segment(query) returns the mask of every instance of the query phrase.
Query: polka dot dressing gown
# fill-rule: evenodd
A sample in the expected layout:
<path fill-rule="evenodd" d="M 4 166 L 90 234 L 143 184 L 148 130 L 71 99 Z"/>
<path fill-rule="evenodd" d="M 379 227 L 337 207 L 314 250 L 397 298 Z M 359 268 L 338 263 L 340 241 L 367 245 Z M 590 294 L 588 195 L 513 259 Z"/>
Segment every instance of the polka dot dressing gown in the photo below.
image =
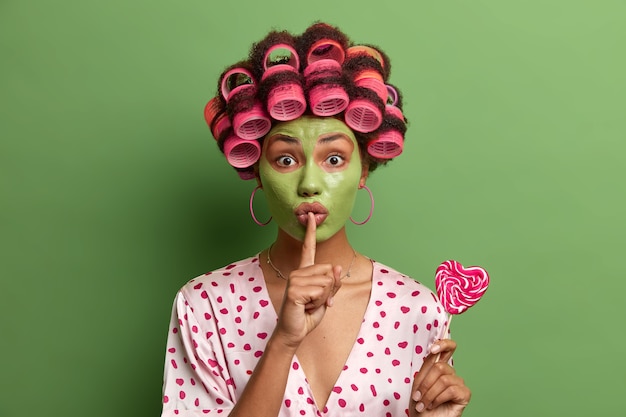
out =
<path fill-rule="evenodd" d="M 257 255 L 206 274 L 190 281 L 178 293 L 174 304 L 167 345 L 163 393 L 163 417 L 180 416 L 228 415 L 236 403 L 256 365 L 277 322 L 277 315 L 271 303 Z M 315 404 L 311 388 L 295 355 L 293 359 L 279 416 L 407 416 L 413 376 L 419 369 L 431 344 L 441 336 L 446 318 L 444 310 L 431 290 L 410 278 L 374 261 L 371 295 L 358 336 L 326 404 Z"/>

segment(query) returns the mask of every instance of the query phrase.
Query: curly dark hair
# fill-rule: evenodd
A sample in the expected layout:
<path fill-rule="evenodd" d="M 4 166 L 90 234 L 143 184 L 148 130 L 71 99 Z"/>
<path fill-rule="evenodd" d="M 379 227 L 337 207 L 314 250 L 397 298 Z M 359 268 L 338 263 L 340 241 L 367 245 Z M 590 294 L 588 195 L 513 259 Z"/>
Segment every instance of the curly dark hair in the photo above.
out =
<path fill-rule="evenodd" d="M 400 91 L 388 82 L 391 70 L 390 60 L 386 54 L 377 47 L 370 44 L 353 44 L 340 29 L 318 21 L 298 36 L 285 31 L 271 31 L 260 41 L 252 45 L 247 59 L 227 67 L 220 76 L 216 94 L 205 107 L 205 118 L 221 150 L 243 179 L 254 178 L 254 167 L 259 158 L 263 139 L 273 125 L 307 115 L 337 118 L 344 121 L 353 131 L 358 142 L 363 163 L 371 171 L 401 154 L 408 120 L 402 114 L 402 99 Z"/>

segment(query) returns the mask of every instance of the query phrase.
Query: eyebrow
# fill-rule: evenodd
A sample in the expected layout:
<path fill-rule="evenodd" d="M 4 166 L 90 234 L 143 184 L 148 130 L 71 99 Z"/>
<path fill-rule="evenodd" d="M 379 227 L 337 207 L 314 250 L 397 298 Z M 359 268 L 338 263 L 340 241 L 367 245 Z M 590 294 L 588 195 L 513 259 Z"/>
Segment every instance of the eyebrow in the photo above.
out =
<path fill-rule="evenodd" d="M 299 140 L 295 138 L 288 136 L 280 134 L 270 137 L 275 141 L 280 141 L 285 142 L 289 144 L 299 144 Z"/>
<path fill-rule="evenodd" d="M 327 144 L 337 140 L 344 139 L 349 139 L 346 135 L 342 133 L 336 133 L 329 136 L 323 137 L 318 139 L 318 143 Z M 274 141 L 281 141 L 286 143 L 295 145 L 300 143 L 299 139 L 282 134 L 278 134 L 271 137 Z"/>
<path fill-rule="evenodd" d="M 346 135 L 341 133 L 337 133 L 326 137 L 321 138 L 317 141 L 320 143 L 328 143 L 332 142 L 336 140 L 343 139 L 348 139 Z"/>

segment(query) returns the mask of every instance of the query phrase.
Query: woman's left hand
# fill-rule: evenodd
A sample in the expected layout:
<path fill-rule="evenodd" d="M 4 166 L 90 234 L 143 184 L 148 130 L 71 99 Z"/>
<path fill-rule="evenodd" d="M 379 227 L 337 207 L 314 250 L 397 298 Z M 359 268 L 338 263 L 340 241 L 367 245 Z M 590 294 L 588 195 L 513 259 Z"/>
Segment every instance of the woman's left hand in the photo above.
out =
<path fill-rule="evenodd" d="M 454 368 L 448 364 L 456 348 L 456 343 L 449 339 L 443 339 L 433 344 L 419 372 L 415 377 L 412 390 L 412 397 L 409 407 L 411 417 L 459 417 L 470 400 L 471 394 L 469 389 L 464 383 L 463 379 L 456 374 Z"/>

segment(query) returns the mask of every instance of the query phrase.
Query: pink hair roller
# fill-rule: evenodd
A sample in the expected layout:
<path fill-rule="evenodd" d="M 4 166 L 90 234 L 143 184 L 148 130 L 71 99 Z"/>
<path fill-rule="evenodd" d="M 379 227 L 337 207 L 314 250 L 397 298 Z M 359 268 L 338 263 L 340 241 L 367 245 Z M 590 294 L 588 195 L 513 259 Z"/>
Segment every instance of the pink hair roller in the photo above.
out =
<path fill-rule="evenodd" d="M 217 97 L 215 97 L 209 101 L 205 107 L 204 112 L 204 116 L 207 123 L 215 140 L 218 140 L 224 131 L 231 127 L 231 122 L 226 112 L 221 106 Z"/>
<path fill-rule="evenodd" d="M 270 131 L 271 127 L 271 121 L 267 116 L 261 103 L 256 99 L 252 107 L 252 108 L 247 111 L 236 113 L 233 119 L 233 127 L 237 135 L 241 138 L 247 140 L 253 140 L 262 137 Z"/>
<path fill-rule="evenodd" d="M 298 72 L 300 64 L 298 55 L 295 49 L 291 45 L 280 43 L 269 48 L 264 57 L 264 70 L 268 70 L 268 68 L 279 67 L 285 67 L 281 70 L 290 70 L 294 72 Z M 284 58 L 286 51 L 289 55 L 289 59 L 285 62 L 281 59 L 272 58 L 273 53 L 277 54 L 280 58 Z"/>
<path fill-rule="evenodd" d="M 293 120 L 301 116 L 306 111 L 306 101 L 302 87 L 294 82 L 274 88 L 269 92 L 267 102 L 268 111 L 273 118 L 280 121 L 286 121 Z"/>
<path fill-rule="evenodd" d="M 345 58 L 345 52 L 342 47 L 341 44 L 331 39 L 321 39 L 313 44 L 309 50 L 307 56 L 307 64 L 309 65 L 317 61 L 329 59 L 338 62 L 341 66 Z"/>
<path fill-rule="evenodd" d="M 396 106 L 398 103 L 398 95 L 397 91 L 393 86 L 386 84 L 387 94 L 387 98 L 386 102 L 391 105 Z"/>
<path fill-rule="evenodd" d="M 397 157 L 402 153 L 404 140 L 402 134 L 396 130 L 390 130 L 382 133 L 375 139 L 371 140 L 367 145 L 367 152 L 373 157 L 381 159 L 391 159 Z"/>
<path fill-rule="evenodd" d="M 318 116 L 333 116 L 345 110 L 349 103 L 349 96 L 343 87 L 339 85 L 320 84 L 313 87 L 309 90 L 309 101 L 312 113 Z M 337 61 L 326 59 L 312 63 L 306 67 L 304 74 L 308 84 L 321 78 L 334 76 L 339 77 L 341 74 L 341 66 Z"/>
<path fill-rule="evenodd" d="M 385 113 L 390 116 L 392 116 L 404 122 L 405 120 L 402 111 L 397 107 L 398 101 L 398 94 L 394 87 L 390 86 L 391 85 L 386 85 L 387 91 L 388 91 L 388 95 Z"/>
<path fill-rule="evenodd" d="M 404 134 L 396 129 L 389 129 L 379 134 L 378 137 L 368 142 L 367 147 L 367 152 L 372 156 L 381 159 L 391 159 L 397 157 L 402 153 L 403 150 Z M 385 110 L 386 116 L 392 116 L 404 122 L 404 117 L 400 109 L 394 105 L 387 104 Z"/>
<path fill-rule="evenodd" d="M 275 119 L 281 121 L 293 120 L 301 116 L 306 111 L 306 101 L 302 86 L 296 82 L 289 82 L 275 87 L 269 91 L 267 101 L 267 108 L 270 115 Z M 298 73 L 299 65 L 299 59 L 296 51 L 291 46 L 284 44 L 277 44 L 270 48 L 265 55 L 264 64 L 264 72 L 262 81 L 273 75 L 287 71 L 288 72 Z M 284 51 L 288 52 L 289 56 L 287 63 L 271 64 L 271 54 L 279 51 Z"/>
<path fill-rule="evenodd" d="M 392 116 L 393 116 L 403 121 L 404 121 L 404 117 L 402 112 L 399 108 L 394 105 L 387 104 L 386 107 L 386 114 Z"/>
<path fill-rule="evenodd" d="M 377 60 L 381 65 L 384 69 L 385 65 L 383 55 L 379 51 L 372 47 L 364 45 L 354 45 L 356 46 L 349 47 L 346 51 L 346 56 L 349 58 L 355 57 L 359 55 L 366 55 L 371 57 Z"/>
<path fill-rule="evenodd" d="M 309 91 L 309 101 L 312 113 L 317 116 L 333 116 L 345 110 L 349 103 L 349 96 L 343 87 L 338 84 L 322 84 L 311 87 Z M 307 84 L 314 83 L 316 80 L 327 77 L 340 77 L 342 72 L 341 64 L 337 61 L 330 59 L 322 59 L 309 64 L 305 70 L 304 74 Z"/>
<path fill-rule="evenodd" d="M 380 127 L 383 119 L 383 115 L 377 106 L 370 101 L 365 99 L 356 99 L 351 101 L 345 112 L 344 118 L 347 125 L 354 130 L 363 133 L 368 133 L 373 131 Z"/>
<path fill-rule="evenodd" d="M 254 101 L 248 110 L 235 113 L 232 122 L 234 130 L 239 137 L 250 140 L 259 138 L 268 133 L 271 128 L 271 121 L 265 112 L 262 105 L 259 101 L 251 98 Z M 253 92 L 256 91 L 256 85 L 251 73 L 246 68 L 234 68 L 227 72 L 222 79 L 221 86 L 221 93 L 228 103 L 235 95 L 248 94 L 252 97 L 254 96 Z"/>
<path fill-rule="evenodd" d="M 380 79 L 372 77 L 363 77 L 355 80 L 355 85 L 359 87 L 363 87 L 373 91 L 380 97 L 383 102 L 386 102 L 388 97 L 388 92 L 386 86 L 382 80 L 382 76 Z"/>
<path fill-rule="evenodd" d="M 221 82 L 221 93 L 227 103 L 231 96 L 237 93 L 250 89 L 256 89 L 255 84 L 256 84 L 252 75 L 246 68 L 233 68 L 224 75 Z"/>
<path fill-rule="evenodd" d="M 303 73 L 307 83 L 309 84 L 322 78 L 327 77 L 337 77 L 341 76 L 342 72 L 342 68 L 340 63 L 334 60 L 328 59 L 319 60 L 307 65 Z"/>
<path fill-rule="evenodd" d="M 213 97 L 206 105 L 204 109 L 204 117 L 207 124 L 210 127 L 218 114 L 222 111 L 219 101 L 217 97 Z"/>
<path fill-rule="evenodd" d="M 236 168 L 245 168 L 250 166 L 257 162 L 260 157 L 261 152 L 260 143 L 256 140 L 246 140 L 236 136 L 237 135 L 229 136 L 224 143 L 224 153 L 230 165 Z"/>
<path fill-rule="evenodd" d="M 231 127 L 231 122 L 227 114 L 228 113 L 220 113 L 217 117 L 211 127 L 211 131 L 215 139 L 218 140 L 225 131 Z"/>
<path fill-rule="evenodd" d="M 349 105 L 346 110 L 345 117 L 346 124 L 353 129 L 363 133 L 368 133 L 374 131 L 381 125 L 383 118 L 383 114 L 377 105 L 367 98 L 355 98 Z M 375 70 L 364 70 L 356 74 L 353 78 L 355 86 L 364 88 L 373 92 L 385 103 L 388 98 L 388 91 L 381 74 Z"/>
<path fill-rule="evenodd" d="M 332 116 L 340 113 L 349 105 L 349 99 L 348 95 L 343 88 L 337 87 L 330 87 L 318 86 L 311 89 L 309 93 L 309 100 L 312 113 L 317 116 Z"/>

